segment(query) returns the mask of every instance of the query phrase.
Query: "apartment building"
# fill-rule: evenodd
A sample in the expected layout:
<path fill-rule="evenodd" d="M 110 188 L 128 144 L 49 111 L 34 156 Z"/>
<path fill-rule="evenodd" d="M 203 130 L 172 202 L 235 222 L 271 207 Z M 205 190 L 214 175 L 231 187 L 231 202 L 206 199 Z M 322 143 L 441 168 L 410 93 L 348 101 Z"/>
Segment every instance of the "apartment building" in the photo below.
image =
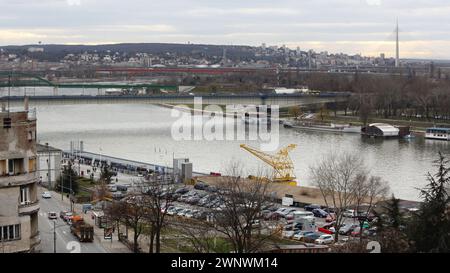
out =
<path fill-rule="evenodd" d="M 36 119 L 34 114 L 29 112 L 26 102 L 25 110 L 7 111 L 3 105 L 0 111 L 0 253 L 25 252 L 32 252 L 39 243 L 38 221 L 39 201 L 37 193 L 37 183 L 39 179 L 37 171 L 36 138 Z"/>
<path fill-rule="evenodd" d="M 48 145 L 37 144 L 37 155 L 38 161 L 37 159 L 38 168 L 37 166 L 38 174 L 41 185 L 48 187 L 49 189 L 53 189 L 56 185 L 56 181 L 60 178 L 61 170 L 62 150 L 53 147 Z"/>

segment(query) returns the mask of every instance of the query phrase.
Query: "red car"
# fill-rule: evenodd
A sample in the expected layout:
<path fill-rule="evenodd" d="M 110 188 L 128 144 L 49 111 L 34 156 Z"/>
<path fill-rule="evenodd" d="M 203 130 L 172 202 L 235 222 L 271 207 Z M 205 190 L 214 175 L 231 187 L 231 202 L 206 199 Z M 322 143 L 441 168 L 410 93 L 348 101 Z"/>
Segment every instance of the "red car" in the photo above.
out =
<path fill-rule="evenodd" d="M 318 228 L 318 231 L 326 234 L 335 234 L 333 232 L 328 229 L 322 228 Z"/>

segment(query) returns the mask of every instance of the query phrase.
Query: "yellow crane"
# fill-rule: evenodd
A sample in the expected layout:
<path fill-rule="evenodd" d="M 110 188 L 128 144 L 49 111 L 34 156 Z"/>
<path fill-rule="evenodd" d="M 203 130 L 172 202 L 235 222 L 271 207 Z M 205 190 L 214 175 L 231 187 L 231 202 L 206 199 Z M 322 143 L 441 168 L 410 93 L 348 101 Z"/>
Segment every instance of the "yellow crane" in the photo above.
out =
<path fill-rule="evenodd" d="M 281 183 L 287 183 L 296 187 L 297 183 L 295 179 L 293 162 L 289 156 L 290 151 L 298 146 L 295 144 L 291 144 L 281 149 L 274 155 L 269 154 L 256 149 L 241 143 L 240 147 L 252 154 L 263 161 L 269 165 L 273 168 L 275 172 L 271 181 Z"/>

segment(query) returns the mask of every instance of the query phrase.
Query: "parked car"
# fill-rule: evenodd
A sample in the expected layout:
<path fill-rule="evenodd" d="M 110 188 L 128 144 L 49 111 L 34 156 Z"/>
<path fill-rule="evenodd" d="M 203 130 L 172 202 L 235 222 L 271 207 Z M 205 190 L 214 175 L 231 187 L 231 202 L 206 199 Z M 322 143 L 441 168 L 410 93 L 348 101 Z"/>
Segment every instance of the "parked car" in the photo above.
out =
<path fill-rule="evenodd" d="M 194 214 L 194 211 L 193 210 L 189 210 L 183 215 L 188 218 L 192 218 Z"/>
<path fill-rule="evenodd" d="M 314 243 L 316 239 L 317 239 L 322 235 L 321 233 L 313 232 L 314 233 L 309 233 L 305 235 L 303 241 L 305 242 Z"/>
<path fill-rule="evenodd" d="M 167 210 L 167 214 L 170 215 L 174 215 L 176 211 L 176 207 L 169 207 Z"/>
<path fill-rule="evenodd" d="M 185 201 L 188 203 L 193 205 L 198 203 L 201 198 L 197 196 L 193 196 L 189 198 Z"/>
<path fill-rule="evenodd" d="M 216 186 L 210 186 L 205 188 L 206 191 L 214 193 L 218 191 L 218 190 Z"/>
<path fill-rule="evenodd" d="M 285 208 L 281 207 L 283 208 L 279 208 L 274 212 L 280 215 L 281 216 L 284 211 L 288 209 L 286 208 Z"/>
<path fill-rule="evenodd" d="M 302 223 L 300 223 L 296 222 L 298 223 L 293 223 L 285 225 L 284 228 L 286 230 L 301 230 L 302 228 Z"/>
<path fill-rule="evenodd" d="M 116 185 L 116 189 L 119 191 L 127 191 L 128 189 L 128 187 L 123 185 Z"/>
<path fill-rule="evenodd" d="M 333 207 L 325 207 L 327 208 L 324 208 L 322 209 L 330 214 L 333 213 L 336 213 L 337 209 Z"/>
<path fill-rule="evenodd" d="M 206 196 L 202 198 L 198 201 L 197 205 L 200 206 L 204 206 L 208 203 L 210 199 L 209 196 Z"/>
<path fill-rule="evenodd" d="M 334 220 L 333 222 L 327 223 L 322 226 L 322 227 L 326 229 L 330 229 L 330 228 L 335 226 L 336 222 Z"/>
<path fill-rule="evenodd" d="M 293 230 L 283 230 L 282 233 L 282 237 L 285 238 L 289 238 L 287 239 L 293 238 L 293 237 L 295 233 L 295 231 Z"/>
<path fill-rule="evenodd" d="M 325 234 L 323 235 L 322 235 L 314 241 L 316 242 L 314 243 L 321 245 L 334 243 L 334 239 L 333 235 Z"/>
<path fill-rule="evenodd" d="M 61 219 L 64 219 L 65 214 L 69 212 L 67 211 L 60 211 L 60 214 L 59 215 Z"/>
<path fill-rule="evenodd" d="M 343 213 L 343 216 L 349 218 L 353 218 L 357 216 L 355 210 L 351 209 L 347 210 Z"/>
<path fill-rule="evenodd" d="M 200 190 L 204 190 L 208 187 L 210 186 L 206 184 L 201 182 L 199 182 L 194 185 L 194 189 Z"/>
<path fill-rule="evenodd" d="M 358 225 L 357 228 L 356 226 L 350 234 L 353 238 L 354 237 L 360 236 L 361 230 L 361 229 Z"/>
<path fill-rule="evenodd" d="M 278 220 L 279 218 L 279 214 L 278 214 L 274 212 L 270 212 L 266 214 L 264 214 L 263 218 L 264 216 L 264 220 Z"/>
<path fill-rule="evenodd" d="M 50 192 L 46 191 L 45 190 L 42 194 L 42 198 L 46 198 L 45 199 L 51 198 L 51 196 Z"/>
<path fill-rule="evenodd" d="M 304 239 L 304 237 L 308 234 L 315 233 L 312 231 L 300 231 L 294 235 L 293 238 L 293 239 L 297 240 L 301 240 L 300 241 Z"/>
<path fill-rule="evenodd" d="M 297 210 L 292 208 L 288 208 L 284 210 L 280 213 L 281 218 L 282 217 L 285 218 L 289 218 L 288 215 L 293 213 L 293 212 Z M 293 216 L 292 217 L 293 219 Z"/>
<path fill-rule="evenodd" d="M 73 217 L 73 213 L 71 212 L 67 212 L 64 216 L 63 220 L 67 222 L 69 222 L 72 217 Z"/>
<path fill-rule="evenodd" d="M 183 209 L 178 212 L 177 213 L 178 216 L 180 216 L 184 217 L 186 213 L 190 211 L 190 209 Z"/>
<path fill-rule="evenodd" d="M 314 204 L 309 204 L 311 205 L 307 205 L 303 208 L 307 211 L 313 211 L 315 209 L 320 209 L 321 207 L 320 205 Z"/>
<path fill-rule="evenodd" d="M 370 226 L 369 226 L 368 222 L 364 222 L 362 228 L 362 232 L 364 237 L 365 236 L 369 235 L 369 230 Z M 351 234 L 351 236 L 359 236 L 361 232 L 361 228 L 360 225 L 357 225 L 357 227 L 355 227 Z M 375 229 L 376 232 L 376 228 L 375 226 L 373 230 L 372 228 L 372 233 Z"/>
<path fill-rule="evenodd" d="M 375 226 L 376 227 L 369 228 L 367 231 L 367 235 L 370 236 L 376 236 L 377 232 L 377 227 Z"/>
<path fill-rule="evenodd" d="M 173 215 L 181 216 L 180 215 L 180 213 L 184 211 L 186 209 L 182 208 L 176 208 Z"/>
<path fill-rule="evenodd" d="M 329 213 L 326 217 L 325 221 L 328 223 L 331 223 L 335 221 L 336 220 L 336 216 L 335 213 Z"/>
<path fill-rule="evenodd" d="M 321 209 L 313 209 L 312 211 L 315 217 L 326 218 L 328 215 L 328 213 Z"/>
<path fill-rule="evenodd" d="M 52 220 L 55 219 L 57 219 L 57 213 L 55 212 L 48 212 L 48 218 Z"/>
<path fill-rule="evenodd" d="M 176 190 L 175 191 L 176 194 L 180 194 L 181 195 L 185 194 L 189 192 L 189 189 L 185 187 L 181 188 L 179 188 Z"/>
<path fill-rule="evenodd" d="M 344 235 L 348 235 L 357 227 L 359 226 L 355 224 L 346 224 L 339 229 L 339 234 Z"/>

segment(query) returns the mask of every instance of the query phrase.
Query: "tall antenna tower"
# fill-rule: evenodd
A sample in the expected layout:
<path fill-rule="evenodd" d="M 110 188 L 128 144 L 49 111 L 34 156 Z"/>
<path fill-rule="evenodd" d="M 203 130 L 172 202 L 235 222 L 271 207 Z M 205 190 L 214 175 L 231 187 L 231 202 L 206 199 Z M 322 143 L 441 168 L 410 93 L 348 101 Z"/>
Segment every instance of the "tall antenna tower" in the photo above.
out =
<path fill-rule="evenodd" d="M 400 66 L 399 57 L 399 29 L 398 20 L 397 18 L 396 27 L 396 52 L 395 67 L 399 67 Z"/>

